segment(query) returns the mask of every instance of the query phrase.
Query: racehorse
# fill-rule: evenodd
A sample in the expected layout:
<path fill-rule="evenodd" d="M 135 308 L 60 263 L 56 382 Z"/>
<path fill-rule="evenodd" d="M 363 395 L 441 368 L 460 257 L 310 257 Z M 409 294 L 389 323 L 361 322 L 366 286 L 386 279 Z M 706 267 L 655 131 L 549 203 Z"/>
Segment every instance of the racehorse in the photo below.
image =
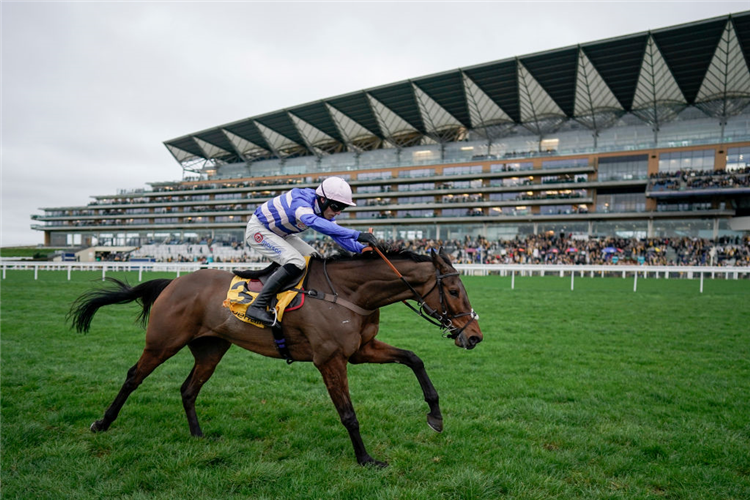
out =
<path fill-rule="evenodd" d="M 396 348 L 376 339 L 379 328 L 379 308 L 399 301 L 416 300 L 420 308 L 412 308 L 431 322 L 441 327 L 457 346 L 471 350 L 484 338 L 458 273 L 442 250 L 427 256 L 401 250 L 382 253 L 376 248 L 382 259 L 372 253 L 328 259 L 311 258 L 305 290 L 309 293 L 302 308 L 285 313 L 281 324 L 288 351 L 294 361 L 311 361 L 320 372 L 342 423 L 349 433 L 358 464 L 385 467 L 387 463 L 374 460 L 367 452 L 359 430 L 359 424 L 350 398 L 347 376 L 347 363 L 399 363 L 410 367 L 416 375 L 429 408 L 427 424 L 439 433 L 443 427 L 438 395 L 425 370 L 422 360 L 412 352 Z M 232 344 L 269 357 L 281 357 L 270 332 L 239 320 L 222 304 L 233 277 L 231 272 L 203 269 L 174 279 L 155 279 L 133 287 L 116 279 L 109 279 L 117 287 L 92 290 L 81 295 L 72 305 L 69 317 L 78 332 L 88 332 L 95 312 L 102 306 L 138 301 L 142 307 L 140 319 L 147 324 L 145 348 L 138 362 L 130 368 L 122 388 L 101 419 L 90 425 L 93 432 L 106 431 L 115 420 L 128 397 L 154 369 L 187 345 L 194 356 L 195 365 L 180 389 L 191 435 L 203 437 L 195 409 L 195 402 L 201 388 L 210 378 L 219 362 Z M 311 291 L 328 289 L 332 292 L 315 294 Z M 328 295 L 328 300 L 314 300 L 316 296 Z"/>

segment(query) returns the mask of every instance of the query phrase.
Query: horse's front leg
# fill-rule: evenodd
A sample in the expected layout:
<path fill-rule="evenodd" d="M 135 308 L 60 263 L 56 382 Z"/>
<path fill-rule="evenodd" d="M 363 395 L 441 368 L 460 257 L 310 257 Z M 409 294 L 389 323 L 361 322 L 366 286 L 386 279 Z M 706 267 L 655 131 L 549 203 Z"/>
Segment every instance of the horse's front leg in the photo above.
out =
<path fill-rule="evenodd" d="M 342 356 L 335 356 L 320 365 L 315 364 L 321 373 L 328 392 L 339 414 L 342 423 L 349 433 L 354 449 L 357 461 L 361 465 L 373 465 L 386 468 L 387 463 L 374 460 L 367 452 L 360 434 L 359 425 L 351 400 L 348 386 L 347 369 L 347 360 Z"/>
<path fill-rule="evenodd" d="M 427 374 L 422 360 L 411 351 L 400 349 L 375 339 L 364 345 L 349 359 L 352 364 L 367 363 L 398 363 L 406 365 L 412 369 L 423 391 L 424 397 L 430 408 L 427 418 L 428 425 L 437 432 L 443 432 L 443 421 L 439 405 L 439 399 L 438 394 Z"/>

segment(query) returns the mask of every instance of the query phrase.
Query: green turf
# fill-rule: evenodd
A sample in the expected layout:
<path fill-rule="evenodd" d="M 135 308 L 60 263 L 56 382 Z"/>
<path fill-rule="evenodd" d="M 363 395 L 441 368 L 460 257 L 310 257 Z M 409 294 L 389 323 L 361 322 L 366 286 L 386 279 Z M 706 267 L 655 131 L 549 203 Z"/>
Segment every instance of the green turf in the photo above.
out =
<path fill-rule="evenodd" d="M 48 256 L 54 253 L 58 250 L 66 250 L 61 248 L 49 248 L 51 247 L 42 248 L 29 246 L 27 247 L 4 247 L 0 248 L 0 257 L 32 257 L 46 260 Z"/>
<path fill-rule="evenodd" d="M 383 310 L 380 340 L 414 351 L 422 358 L 441 398 L 446 430 L 438 435 L 426 426 L 427 407 L 412 372 L 404 366 L 350 366 L 350 388 L 365 442 L 372 457 L 391 463 L 385 471 L 358 467 L 347 435 L 312 364 L 287 364 L 232 347 L 199 397 L 197 408 L 206 439 L 191 438 L 178 392 L 193 363 L 187 349 L 157 369 L 131 397 L 108 433 L 92 434 L 87 428 L 110 404 L 143 347 L 143 331 L 134 322 L 138 306 L 110 306 L 98 312 L 89 335 L 73 333 L 63 322 L 71 300 L 88 288 L 101 284 L 100 272 L 74 272 L 70 283 L 66 272 L 42 271 L 34 282 L 33 271 L 9 271 L 2 283 L 2 498 L 149 498 L 358 498 L 398 499 L 467 498 L 750 498 L 750 280 L 706 280 L 701 295 L 698 280 L 640 279 L 634 294 L 632 278 L 577 278 L 572 292 L 569 277 L 516 277 L 514 291 L 509 277 L 464 277 L 486 339 L 473 351 L 460 350 L 399 303 Z M 126 273 L 133 283 L 138 273 Z"/>

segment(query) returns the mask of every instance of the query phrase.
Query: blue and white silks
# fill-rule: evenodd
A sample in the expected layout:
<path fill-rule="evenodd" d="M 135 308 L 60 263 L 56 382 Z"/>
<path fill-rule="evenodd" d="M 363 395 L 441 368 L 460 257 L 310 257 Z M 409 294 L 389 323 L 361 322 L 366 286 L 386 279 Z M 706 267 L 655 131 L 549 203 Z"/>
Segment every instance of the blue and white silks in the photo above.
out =
<path fill-rule="evenodd" d="M 283 238 L 291 234 L 299 233 L 311 227 L 321 233 L 329 236 L 346 250 L 357 253 L 361 252 L 365 246 L 355 240 L 361 232 L 342 227 L 335 223 L 335 218 L 329 221 L 322 216 L 316 200 L 317 196 L 313 189 L 305 188 L 295 188 L 264 203 L 256 209 L 255 214 L 261 223 L 270 231 Z"/>

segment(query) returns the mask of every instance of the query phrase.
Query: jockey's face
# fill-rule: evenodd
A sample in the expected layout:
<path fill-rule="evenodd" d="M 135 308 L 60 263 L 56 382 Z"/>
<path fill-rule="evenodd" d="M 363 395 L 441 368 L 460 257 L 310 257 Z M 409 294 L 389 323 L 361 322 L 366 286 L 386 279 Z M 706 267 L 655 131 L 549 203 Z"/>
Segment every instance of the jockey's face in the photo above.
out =
<path fill-rule="evenodd" d="M 328 206 L 322 214 L 323 217 L 328 220 L 332 220 L 334 217 L 342 212 L 346 206 L 340 203 L 333 201 L 331 201 Z M 323 206 L 327 200 L 321 197 L 319 199 L 320 206 Z"/>
<path fill-rule="evenodd" d="M 342 210 L 335 211 L 332 207 L 328 207 L 323 213 L 323 217 L 328 220 L 332 220 L 335 216 L 342 212 L 340 211 Z"/>

